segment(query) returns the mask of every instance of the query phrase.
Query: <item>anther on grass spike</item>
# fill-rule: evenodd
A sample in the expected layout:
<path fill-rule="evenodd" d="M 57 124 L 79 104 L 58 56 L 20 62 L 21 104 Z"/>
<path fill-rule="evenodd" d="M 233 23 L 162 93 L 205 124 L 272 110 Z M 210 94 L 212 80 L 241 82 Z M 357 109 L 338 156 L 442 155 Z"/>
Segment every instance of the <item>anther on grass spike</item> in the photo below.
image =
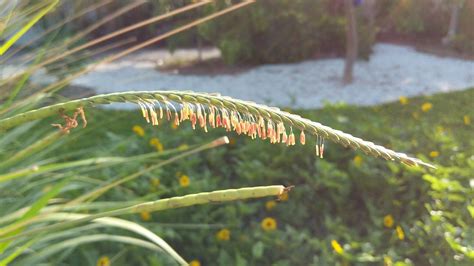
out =
<path fill-rule="evenodd" d="M 58 124 L 50 124 L 54 127 L 58 127 L 60 131 L 64 134 L 69 134 L 71 129 L 75 128 L 79 125 L 78 124 L 77 118 L 79 114 L 83 123 L 83 128 L 87 127 L 87 122 L 83 108 L 84 107 L 78 107 L 74 113 L 72 117 L 70 117 L 66 114 L 64 109 L 60 109 L 59 112 L 60 116 L 64 119 L 65 123 L 64 125 Z"/>

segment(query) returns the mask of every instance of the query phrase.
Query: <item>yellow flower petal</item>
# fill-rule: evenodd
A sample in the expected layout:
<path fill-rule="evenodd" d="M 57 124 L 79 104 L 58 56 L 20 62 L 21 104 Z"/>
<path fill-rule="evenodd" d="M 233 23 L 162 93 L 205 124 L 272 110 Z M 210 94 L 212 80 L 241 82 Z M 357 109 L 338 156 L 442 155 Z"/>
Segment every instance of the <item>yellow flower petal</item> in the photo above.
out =
<path fill-rule="evenodd" d="M 151 216 L 149 212 L 144 211 L 140 213 L 140 216 L 143 221 L 147 221 L 151 220 Z"/>
<path fill-rule="evenodd" d="M 400 240 L 404 240 L 405 236 L 403 229 L 399 226 L 396 226 L 396 230 L 397 236 Z"/>
<path fill-rule="evenodd" d="M 361 156 L 357 155 L 356 155 L 353 160 L 353 162 L 356 167 L 360 167 L 362 165 L 363 159 Z"/>
<path fill-rule="evenodd" d="M 101 256 L 97 261 L 96 265 L 99 266 L 109 266 L 111 265 L 109 257 L 105 256 Z"/>
<path fill-rule="evenodd" d="M 471 124 L 471 120 L 469 116 L 468 115 L 464 115 L 463 117 L 463 121 L 465 125 L 469 125 Z"/>
<path fill-rule="evenodd" d="M 433 105 L 431 103 L 427 102 L 423 104 L 422 103 L 421 109 L 423 112 L 427 112 L 432 109 Z"/>
<path fill-rule="evenodd" d="M 277 203 L 273 200 L 269 200 L 271 201 L 267 201 L 265 204 L 265 207 L 267 211 L 269 211 L 273 209 L 276 205 Z"/>
<path fill-rule="evenodd" d="M 189 266 L 201 266 L 201 263 L 197 260 L 191 260 L 193 261 L 189 262 Z"/>
<path fill-rule="evenodd" d="M 431 151 L 429 154 L 430 157 L 435 158 L 439 156 L 439 152 L 437 151 Z"/>
<path fill-rule="evenodd" d="M 331 245 L 335 252 L 339 254 L 343 254 L 344 251 L 340 244 L 335 240 L 332 240 L 331 243 Z"/>
<path fill-rule="evenodd" d="M 132 127 L 132 131 L 139 136 L 142 137 L 145 135 L 145 131 L 144 130 L 141 126 L 137 125 L 135 125 Z"/>
<path fill-rule="evenodd" d="M 155 146 L 161 144 L 161 142 L 158 138 L 154 137 L 152 138 L 151 138 L 149 142 L 150 146 Z"/>

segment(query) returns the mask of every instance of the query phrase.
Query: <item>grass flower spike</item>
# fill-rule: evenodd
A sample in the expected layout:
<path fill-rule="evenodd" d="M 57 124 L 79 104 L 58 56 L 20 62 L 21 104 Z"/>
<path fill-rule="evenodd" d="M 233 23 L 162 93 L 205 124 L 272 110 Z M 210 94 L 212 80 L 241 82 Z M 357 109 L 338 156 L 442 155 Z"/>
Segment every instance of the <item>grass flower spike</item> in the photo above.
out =
<path fill-rule="evenodd" d="M 211 128 L 223 128 L 227 131 L 233 131 L 240 135 L 245 135 L 253 139 L 262 139 L 274 144 L 282 143 L 288 146 L 296 145 L 295 130 L 300 130 L 300 143 L 304 145 L 308 141 L 307 136 L 311 135 L 315 138 L 316 146 L 316 155 L 322 158 L 325 151 L 325 140 L 328 139 L 344 146 L 362 150 L 367 154 L 393 161 L 398 161 L 411 166 L 419 165 L 435 167 L 418 159 L 386 148 L 312 121 L 276 108 L 214 94 L 183 91 L 144 91 L 142 92 L 125 92 L 100 95 L 48 106 L 16 115 L 12 117 L 0 120 L 0 131 L 11 128 L 23 123 L 79 108 L 85 108 L 100 104 L 105 104 L 117 102 L 130 102 L 135 103 L 140 107 L 142 115 L 147 122 L 153 125 L 159 125 L 161 119 L 166 119 L 178 126 L 185 121 L 189 121 L 194 129 L 199 128 L 206 132 Z M 135 131 L 140 136 L 141 131 Z"/>

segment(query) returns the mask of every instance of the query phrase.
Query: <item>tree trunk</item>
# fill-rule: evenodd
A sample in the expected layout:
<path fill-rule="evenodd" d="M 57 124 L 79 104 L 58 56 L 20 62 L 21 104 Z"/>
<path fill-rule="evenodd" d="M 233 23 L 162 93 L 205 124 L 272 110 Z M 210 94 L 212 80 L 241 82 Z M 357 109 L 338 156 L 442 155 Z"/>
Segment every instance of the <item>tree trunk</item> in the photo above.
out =
<path fill-rule="evenodd" d="M 202 40 L 200 36 L 198 35 L 197 35 L 198 57 L 198 62 L 202 62 L 203 59 L 202 54 Z"/>
<path fill-rule="evenodd" d="M 364 3 L 364 9 L 363 9 L 365 17 L 367 18 L 368 27 L 371 40 L 375 40 L 375 37 L 377 32 L 375 18 L 376 18 L 375 1 L 376 0 L 365 0 Z"/>
<path fill-rule="evenodd" d="M 358 41 L 356 21 L 355 11 L 352 0 L 345 0 L 344 5 L 345 3 L 346 23 L 346 55 L 344 71 L 343 82 L 344 84 L 348 84 L 352 83 L 353 79 L 353 66 L 357 58 L 358 46 Z"/>
<path fill-rule="evenodd" d="M 459 12 L 462 6 L 463 2 L 464 1 L 453 1 L 452 6 L 450 20 L 449 27 L 447 35 L 443 38 L 442 43 L 444 45 L 449 45 L 456 35 L 457 33 L 458 24 L 459 16 Z"/>

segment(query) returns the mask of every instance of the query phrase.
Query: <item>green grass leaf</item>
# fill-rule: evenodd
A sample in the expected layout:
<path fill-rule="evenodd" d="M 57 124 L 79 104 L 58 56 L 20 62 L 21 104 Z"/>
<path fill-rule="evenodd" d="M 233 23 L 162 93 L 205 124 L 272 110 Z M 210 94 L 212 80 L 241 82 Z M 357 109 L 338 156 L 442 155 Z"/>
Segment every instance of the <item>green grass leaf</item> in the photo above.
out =
<path fill-rule="evenodd" d="M 44 16 L 52 10 L 59 2 L 59 0 L 54 0 L 51 4 L 42 10 L 37 14 L 24 26 L 15 34 L 0 47 L 0 55 L 2 55 L 19 39 Z"/>

